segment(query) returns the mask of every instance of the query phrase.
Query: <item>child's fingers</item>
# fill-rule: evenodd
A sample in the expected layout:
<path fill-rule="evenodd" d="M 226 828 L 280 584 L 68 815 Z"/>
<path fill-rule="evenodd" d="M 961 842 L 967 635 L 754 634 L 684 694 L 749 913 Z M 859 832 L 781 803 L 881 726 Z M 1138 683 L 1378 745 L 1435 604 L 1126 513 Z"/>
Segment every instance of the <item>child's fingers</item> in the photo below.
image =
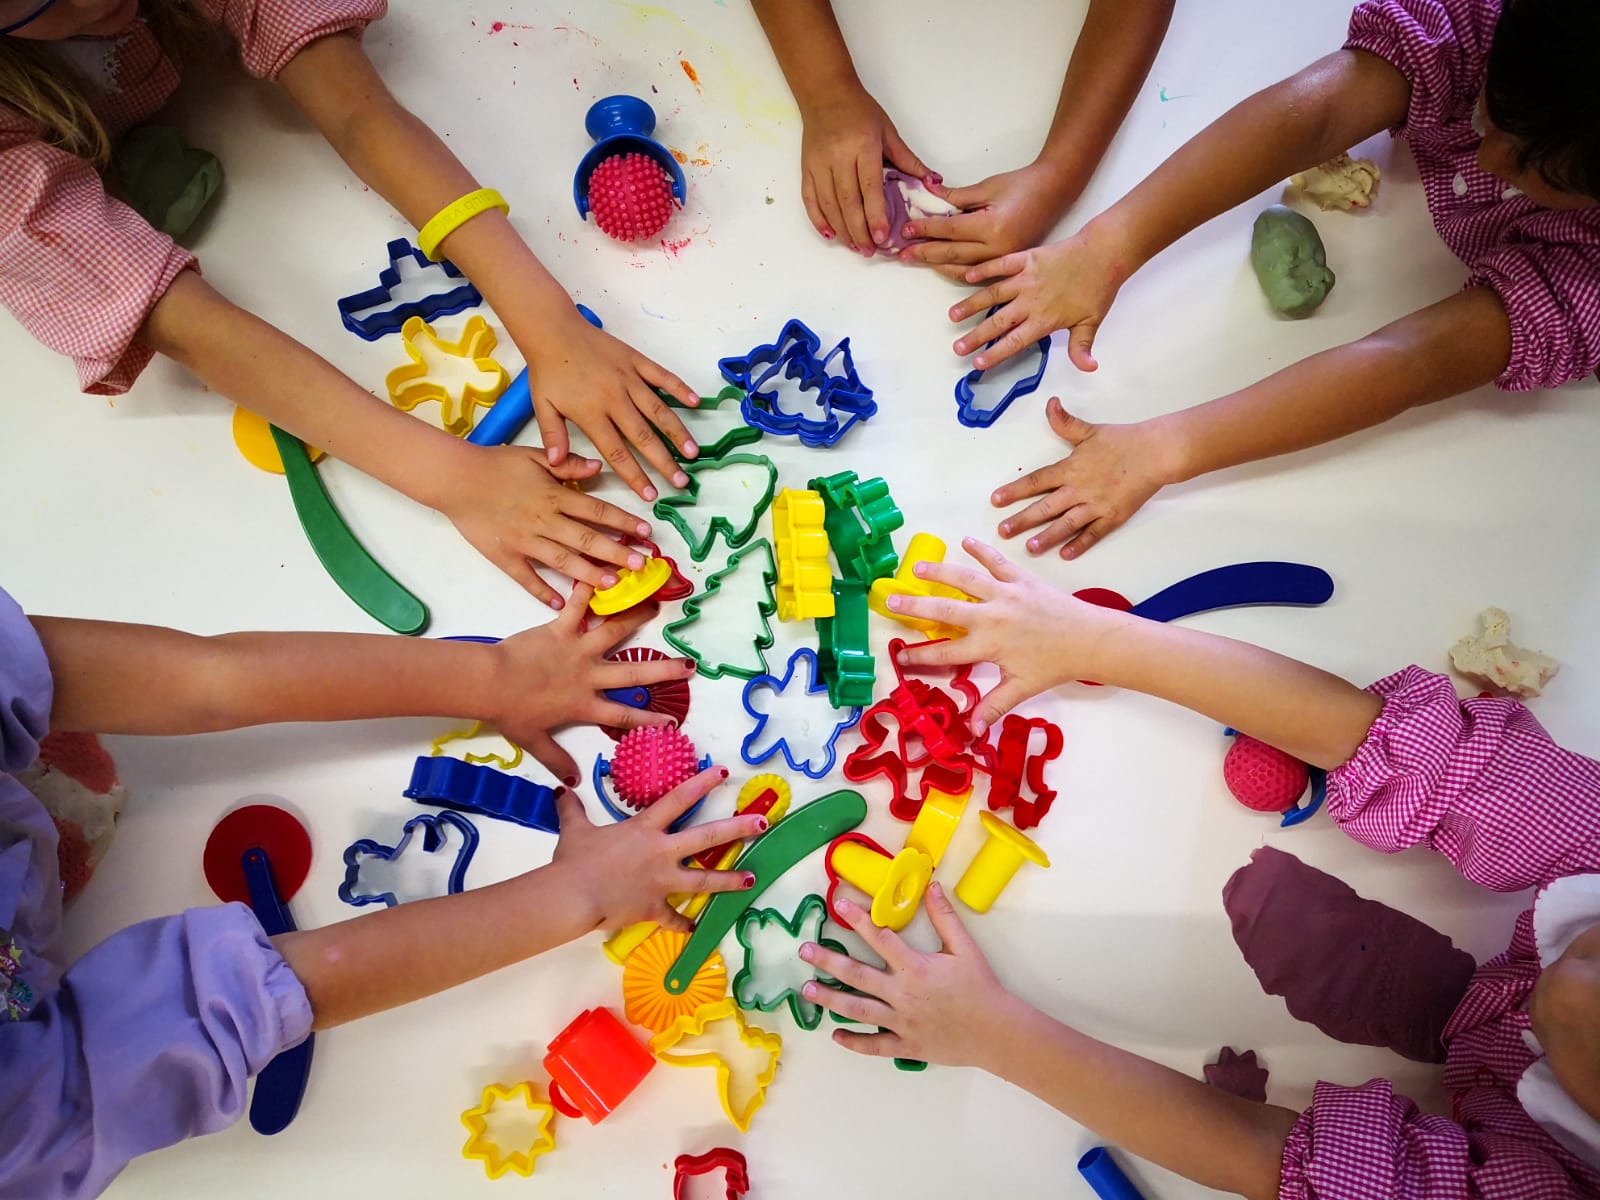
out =
<path fill-rule="evenodd" d="M 1068 353 L 1069 360 L 1081 371 L 1091 372 L 1097 369 L 1097 361 L 1092 354 L 1092 348 L 1098 323 L 1085 321 L 1073 327 L 1069 338 Z"/>
<path fill-rule="evenodd" d="M 876 251 L 867 223 L 860 180 L 863 172 L 857 161 L 841 164 L 834 177 L 834 187 L 847 233 L 856 252 Z M 878 188 L 881 193 L 881 180 Z"/>
<path fill-rule="evenodd" d="M 562 837 L 575 830 L 592 826 L 581 799 L 568 787 L 557 788 L 554 796 Z"/>
<path fill-rule="evenodd" d="M 604 464 L 598 460 L 569 454 L 560 464 L 551 464 L 542 447 L 535 451 L 542 460 L 539 465 L 559 481 L 580 480 L 591 478 L 602 470 Z"/>
<path fill-rule="evenodd" d="M 1002 522 L 998 529 L 1003 537 L 1010 538 L 1023 531 L 1050 524 L 1081 501 L 1073 492 L 1063 485 Z M 1030 540 L 1027 548 L 1030 553 L 1036 554 L 1041 546 Z"/>
<path fill-rule="evenodd" d="M 1025 573 L 995 547 L 971 537 L 965 537 L 962 542 L 963 549 L 986 568 L 994 578 L 1002 582 L 1011 583 L 1018 582 L 1026 578 Z"/>
<path fill-rule="evenodd" d="M 974 213 L 960 213 L 949 215 L 933 215 L 908 221 L 906 228 L 908 237 L 940 240 L 948 243 L 970 241 L 975 231 L 973 227 L 982 221 L 982 215 Z"/>
<path fill-rule="evenodd" d="M 1098 519 L 1099 513 L 1087 503 L 1080 502 L 1073 505 L 1031 537 L 1026 544 L 1030 553 L 1037 554 L 1073 539 Z"/>
<path fill-rule="evenodd" d="M 735 841 L 754 839 L 766 831 L 769 825 L 767 818 L 759 814 L 741 814 L 688 828 L 674 836 L 673 851 L 683 860 L 703 851 Z M 692 873 L 698 878 L 703 872 L 697 870 Z"/>
<path fill-rule="evenodd" d="M 574 579 L 591 585 L 598 590 L 614 586 L 618 579 L 615 568 L 604 564 L 597 564 L 575 547 L 591 540 L 585 534 L 592 535 L 594 531 L 575 522 L 563 521 L 550 531 L 549 536 L 535 538 L 526 549 L 529 557 Z M 595 538 L 593 540 L 604 541 L 609 539 Z"/>
<path fill-rule="evenodd" d="M 842 1047 L 862 1055 L 881 1058 L 912 1057 L 903 1039 L 890 1032 L 868 1033 L 842 1029 L 833 1031 L 833 1041 Z"/>
<path fill-rule="evenodd" d="M 996 586 L 997 580 L 992 574 L 958 562 L 924 562 L 916 564 L 915 577 L 956 588 L 980 600 L 994 598 L 1001 590 Z"/>
<path fill-rule="evenodd" d="M 864 214 L 869 238 L 874 249 L 886 240 L 889 234 L 882 174 L 882 152 L 877 164 L 864 157 L 857 160 L 858 182 L 863 200 Z"/>
<path fill-rule="evenodd" d="M 966 240 L 954 241 L 943 241 L 933 240 L 914 244 L 904 248 L 898 255 L 900 261 L 943 268 L 941 272 L 951 279 L 964 282 L 969 265 L 992 256 L 986 243 Z"/>
<path fill-rule="evenodd" d="M 988 729 L 1018 705 L 1031 698 L 1032 693 L 1014 678 L 1007 678 L 981 698 L 972 715 L 970 727 L 975 738 L 982 738 Z"/>
<path fill-rule="evenodd" d="M 651 530 L 650 525 L 634 514 L 617 506 L 579 492 L 563 489 L 566 494 L 558 498 L 560 511 L 567 517 L 590 526 L 613 530 L 625 537 L 649 538 Z M 619 565 L 628 565 L 639 552 L 609 538 L 601 538 L 610 546 L 597 545 L 594 556 Z"/>
<path fill-rule="evenodd" d="M 610 616 L 596 623 L 585 635 L 587 641 L 586 650 L 598 657 L 604 656 L 634 634 L 659 613 L 659 605 L 651 598 L 620 613 Z M 618 667 L 624 671 L 630 667 L 658 668 L 672 660 L 652 660 L 638 663 L 596 663 L 597 678 L 620 677 L 620 672 L 611 670 Z M 665 673 L 658 671 L 636 680 L 640 683 L 655 682 L 681 674 L 676 672 Z M 600 687 L 622 686 L 620 683 L 601 682 Z"/>
<path fill-rule="evenodd" d="M 684 868 L 672 886 L 674 894 L 692 894 L 734 892 L 753 888 L 756 880 L 755 876 L 749 872 L 690 869 Z"/>
<path fill-rule="evenodd" d="M 648 502 L 654 502 L 658 496 L 657 491 L 636 459 L 608 414 L 597 426 L 585 430 L 602 458 L 633 492 Z"/>
<path fill-rule="evenodd" d="M 805 172 L 802 184 L 802 202 L 809 219 L 819 234 L 826 238 L 832 237 L 832 233 L 817 198 L 817 191 L 810 172 Z"/>
<path fill-rule="evenodd" d="M 906 647 L 900 652 L 899 661 L 908 666 L 955 666 L 981 661 L 969 639 L 952 639 Z"/>
<path fill-rule="evenodd" d="M 803 986 L 802 993 L 804 998 L 842 1017 L 870 1025 L 880 1026 L 893 1019 L 894 1013 L 890 1007 L 875 997 L 825 986 L 811 981 Z"/>
<path fill-rule="evenodd" d="M 578 778 L 578 768 L 575 760 L 546 733 L 540 733 L 526 737 L 523 748 L 558 778 L 570 783 Z"/>
<path fill-rule="evenodd" d="M 547 460 L 553 466 L 560 466 L 571 451 L 566 422 L 560 412 L 549 402 L 536 397 L 534 403 L 536 421 L 541 432 L 541 440 Z"/>
<path fill-rule="evenodd" d="M 682 914 L 671 908 L 671 906 L 663 902 L 660 909 L 653 917 L 659 927 L 667 929 L 677 933 L 687 934 L 692 933 L 695 924 Z"/>
<path fill-rule="evenodd" d="M 1061 547 L 1060 557 L 1069 561 L 1080 557 L 1116 528 L 1119 523 L 1106 516 L 1102 516 L 1083 528 L 1068 542 Z"/>
<path fill-rule="evenodd" d="M 910 948 L 898 934 L 874 923 L 866 910 L 847 897 L 842 897 L 834 903 L 838 915 L 844 917 L 854 931 L 868 947 L 892 969 L 903 969 L 912 963 L 917 956 L 917 952 Z M 835 976 L 845 982 L 857 986 L 854 981 L 842 976 Z"/>
<path fill-rule="evenodd" d="M 891 594 L 887 601 L 887 606 L 894 614 L 935 621 L 960 628 L 966 628 L 963 622 L 971 619 L 976 610 L 974 605 L 968 602 L 939 597 L 925 597 Z"/>
<path fill-rule="evenodd" d="M 623 415 L 620 427 L 639 455 L 665 479 L 678 489 L 689 485 L 689 477 L 674 457 L 670 447 L 657 432 L 654 423 L 659 418 L 666 422 L 666 434 L 680 443 L 693 444 L 686 430 L 655 392 L 641 382 L 633 387 L 631 393 L 636 408 L 634 412 Z"/>
<path fill-rule="evenodd" d="M 828 976 L 848 986 L 873 995 L 881 994 L 888 980 L 884 971 L 845 954 L 814 943 L 807 943 L 801 947 L 800 956 L 802 960 L 815 968 L 818 973 Z"/>
<path fill-rule="evenodd" d="M 927 889 L 924 900 L 924 906 L 935 931 L 939 936 L 944 951 L 958 956 L 981 955 L 980 949 L 956 911 L 942 885 L 935 881 Z"/>
<path fill-rule="evenodd" d="M 727 769 L 716 766 L 711 766 L 693 776 L 667 793 L 647 809 L 638 819 L 646 819 L 657 827 L 664 830 L 685 813 L 698 801 L 727 778 Z M 679 856 L 686 858 L 691 851 Z"/>
<path fill-rule="evenodd" d="M 989 279 L 1014 276 L 1022 272 L 1028 264 L 1030 251 L 1018 251 L 974 265 L 966 274 L 967 281 L 976 284 Z"/>
<path fill-rule="evenodd" d="M 593 594 L 593 589 L 586 584 L 574 580 L 574 585 L 553 623 L 554 627 L 564 636 L 582 636 L 584 617 L 589 601 Z"/>
<path fill-rule="evenodd" d="M 836 237 L 843 238 L 848 244 L 850 237 L 836 189 L 832 168 L 819 172 L 815 177 L 815 183 L 817 198 L 827 226 L 831 229 Z"/>
<path fill-rule="evenodd" d="M 625 731 L 645 725 L 669 725 L 675 723 L 669 715 L 598 699 L 594 703 L 584 705 L 576 715 L 577 719 L 590 724 L 618 729 Z"/>
<path fill-rule="evenodd" d="M 1004 334 L 991 346 L 987 346 L 973 357 L 973 365 L 979 369 L 988 370 L 994 368 L 1029 349 L 1042 339 L 1049 336 L 1053 328 L 1049 322 L 1032 314 L 1024 312 L 1013 315 L 1018 318 Z M 1002 314 L 1019 307 L 1021 302 L 1014 302 L 1002 310 Z"/>
<path fill-rule="evenodd" d="M 640 375 L 653 387 L 666 392 L 688 408 L 695 409 L 700 407 L 700 397 L 685 381 L 653 360 L 641 355 L 635 365 Z M 667 408 L 667 418 L 670 422 L 679 420 Z M 687 436 L 687 430 L 683 428 L 683 434 Z M 666 432 L 668 427 L 662 426 Z"/>
<path fill-rule="evenodd" d="M 596 667 L 595 684 L 601 690 L 638 687 L 690 678 L 696 669 L 692 659 L 665 658 L 635 662 L 603 662 Z M 646 620 L 659 611 L 658 607 L 647 604 L 640 607 L 637 612 L 654 608 L 653 612 L 643 614 Z"/>
<path fill-rule="evenodd" d="M 555 590 L 536 571 L 530 559 L 520 554 L 512 553 L 493 560 L 497 566 L 536 599 L 558 612 L 564 608 L 564 602 Z"/>
<path fill-rule="evenodd" d="M 1028 318 L 1027 305 L 1017 298 L 1018 287 L 1013 281 L 1007 280 L 984 289 L 952 311 L 966 310 L 963 320 L 992 308 L 997 310 L 984 317 L 980 324 L 962 335 L 953 346 L 958 354 L 970 354 L 980 350 L 990 341 L 995 340 Z"/>
<path fill-rule="evenodd" d="M 935 174 L 909 147 L 891 124 L 883 132 L 883 155 L 895 168 L 924 181 Z"/>

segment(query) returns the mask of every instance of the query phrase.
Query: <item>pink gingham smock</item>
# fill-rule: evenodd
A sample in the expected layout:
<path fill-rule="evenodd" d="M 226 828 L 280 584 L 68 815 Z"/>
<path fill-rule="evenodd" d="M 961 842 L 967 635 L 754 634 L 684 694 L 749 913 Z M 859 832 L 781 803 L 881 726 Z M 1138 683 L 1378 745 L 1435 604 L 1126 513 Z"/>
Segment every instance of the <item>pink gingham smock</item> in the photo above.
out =
<path fill-rule="evenodd" d="M 1338 825 L 1359 842 L 1389 854 L 1423 843 L 1448 858 L 1468 880 L 1501 892 L 1541 886 L 1568 875 L 1600 871 L 1600 762 L 1560 748 L 1521 703 L 1503 699 L 1459 700 L 1449 679 L 1412 666 L 1372 685 L 1385 706 L 1353 758 L 1328 776 L 1327 810 Z M 1544 1200 L 1600 1196 L 1600 1174 L 1570 1153 L 1525 1114 L 1516 1096 L 1519 1078 L 1536 1057 L 1521 1037 L 1530 1022 L 1524 1006 L 1540 973 L 1530 910 L 1519 916 L 1508 950 L 1480 966 L 1442 1035 L 1448 1049 L 1442 1082 L 1453 1104 L 1453 1119 L 1425 1114 L 1381 1079 L 1354 1088 L 1323 1082 L 1285 1142 L 1280 1190 L 1282 1200 Z"/>
<path fill-rule="evenodd" d="M 1594 374 L 1600 363 L 1600 207 L 1561 211 L 1542 208 L 1478 166 L 1474 158 L 1482 140 L 1472 121 L 1486 79 L 1487 57 L 1501 10 L 1500 0 L 1365 0 L 1353 13 L 1346 47 L 1372 52 L 1395 66 L 1411 84 L 1410 106 L 1404 123 L 1393 131 L 1407 140 L 1417 164 L 1433 223 L 1444 242 L 1470 268 L 1468 286 L 1487 286 L 1497 294 L 1506 310 L 1512 337 L 1511 360 L 1495 383 L 1510 392 L 1559 385 Z"/>
<path fill-rule="evenodd" d="M 147 315 L 178 274 L 197 262 L 194 257 L 124 204 L 108 196 L 99 175 L 89 163 L 39 140 L 38 130 L 16 110 L 0 102 L 0 300 L 39 341 L 74 360 L 81 388 L 89 393 L 115 395 L 126 391 L 154 355 L 136 336 Z M 201 14 L 224 30 L 237 45 L 245 69 L 257 77 L 274 78 L 307 44 L 332 34 L 361 29 L 384 14 L 387 0 L 193 0 Z M 155 114 L 174 92 L 180 77 L 143 21 L 138 21 L 125 33 L 109 38 L 78 38 L 55 44 L 63 58 L 95 87 L 94 108 L 114 137 Z"/>

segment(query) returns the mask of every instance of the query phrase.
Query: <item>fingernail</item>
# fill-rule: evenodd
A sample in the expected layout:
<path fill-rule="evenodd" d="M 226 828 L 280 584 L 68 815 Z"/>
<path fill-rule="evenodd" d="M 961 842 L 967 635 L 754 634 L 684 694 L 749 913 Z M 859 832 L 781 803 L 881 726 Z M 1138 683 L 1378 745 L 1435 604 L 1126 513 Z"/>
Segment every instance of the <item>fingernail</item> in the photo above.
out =
<path fill-rule="evenodd" d="M 803 944 L 799 951 L 799 956 L 806 961 L 810 961 L 815 952 L 816 948 L 814 943 L 807 942 Z"/>
<path fill-rule="evenodd" d="M 652 486 L 647 486 L 642 494 L 644 499 L 652 502 L 658 498 L 658 491 Z"/>
<path fill-rule="evenodd" d="M 914 239 L 917 235 L 915 231 L 914 226 L 908 223 L 902 230 L 902 236 L 907 239 Z"/>
<path fill-rule="evenodd" d="M 619 581 L 618 576 L 611 574 L 607 574 L 602 576 L 601 584 L 603 589 L 615 586 Z"/>
<path fill-rule="evenodd" d="M 926 574 L 927 563 L 919 561 L 913 565 L 913 571 L 916 576 L 920 577 Z"/>
<path fill-rule="evenodd" d="M 579 781 L 579 777 L 575 774 L 566 777 L 563 781 L 566 786 L 571 787 L 576 787 Z"/>
<path fill-rule="evenodd" d="M 698 455 L 699 451 L 699 445 L 691 439 L 683 442 L 680 448 L 682 452 L 687 456 L 693 457 Z"/>
<path fill-rule="evenodd" d="M 977 544 L 976 539 L 969 536 L 962 539 L 962 543 L 963 547 L 971 547 Z"/>
<path fill-rule="evenodd" d="M 559 597 L 554 597 L 549 603 L 549 607 L 554 611 L 561 611 L 564 607 L 564 601 Z"/>
<path fill-rule="evenodd" d="M 814 1000 L 818 992 L 818 988 L 815 982 L 809 982 L 803 985 L 802 992 L 805 998 L 809 1000 Z"/>
<path fill-rule="evenodd" d="M 943 184 L 943 175 L 936 172 L 930 172 L 924 181 L 936 184 Z"/>
<path fill-rule="evenodd" d="M 687 487 L 689 482 L 689 478 L 686 473 L 680 471 L 673 474 L 672 481 L 675 487 L 682 488 Z"/>
<path fill-rule="evenodd" d="M 887 599 L 886 603 L 888 608 L 892 611 L 899 611 L 901 607 L 902 597 L 896 594 L 891 594 Z"/>
<path fill-rule="evenodd" d="M 723 767 L 719 769 L 721 779 L 725 779 L 729 777 L 729 772 L 727 768 Z"/>
<path fill-rule="evenodd" d="M 1007 537 L 1011 536 L 1012 532 L 1011 526 L 1009 522 L 1002 522 L 998 528 L 1002 536 Z M 994 498 L 993 503 L 997 506 L 1003 504 L 998 494 Z"/>
<path fill-rule="evenodd" d="M 942 885 L 937 882 L 933 882 L 928 886 L 928 893 L 938 898 L 943 898 L 944 895 Z"/>
<path fill-rule="evenodd" d="M 1032 539 L 1027 542 L 1027 548 L 1030 552 L 1037 553 L 1040 551 L 1041 547 L 1040 541 L 1036 539 Z"/>
<path fill-rule="evenodd" d="M 988 728 L 988 723 L 980 719 L 974 719 L 970 724 L 971 730 L 975 738 L 982 738 Z"/>
<path fill-rule="evenodd" d="M 979 355 L 972 360 L 975 368 L 982 369 L 986 369 L 988 364 L 987 360 L 985 356 Z"/>
<path fill-rule="evenodd" d="M 858 911 L 857 906 L 850 900 L 846 898 L 840 898 L 835 903 L 835 908 L 839 913 L 848 915 L 850 913 Z"/>
<path fill-rule="evenodd" d="M 642 569 L 645 565 L 646 560 L 643 555 L 635 553 L 636 554 L 630 554 L 627 565 L 630 570 L 637 571 Z"/>
<path fill-rule="evenodd" d="M 769 827 L 769 821 L 764 817 L 758 817 L 756 823 L 757 832 L 765 832 Z"/>
<path fill-rule="evenodd" d="M 963 341 L 957 341 L 954 346 L 954 352 L 959 356 L 964 356 L 967 352 L 967 344 Z M 952 316 L 953 320 L 958 318 Z"/>
<path fill-rule="evenodd" d="M 887 230 L 883 228 L 874 228 L 872 231 L 872 236 L 876 245 L 881 246 L 887 238 Z"/>
<path fill-rule="evenodd" d="M 756 881 L 756 876 L 753 874 L 746 874 L 743 882 L 741 886 L 743 890 L 749 890 L 754 888 Z"/>
<path fill-rule="evenodd" d="M 682 661 L 681 667 L 687 672 L 692 672 L 697 669 L 697 665 L 693 659 L 686 659 Z"/>
<path fill-rule="evenodd" d="M 646 523 L 640 522 L 636 527 L 636 533 L 642 537 L 649 537 L 652 528 Z"/>
<path fill-rule="evenodd" d="M 835 232 L 830 228 L 823 228 L 820 232 L 825 239 L 832 240 L 835 238 Z"/>

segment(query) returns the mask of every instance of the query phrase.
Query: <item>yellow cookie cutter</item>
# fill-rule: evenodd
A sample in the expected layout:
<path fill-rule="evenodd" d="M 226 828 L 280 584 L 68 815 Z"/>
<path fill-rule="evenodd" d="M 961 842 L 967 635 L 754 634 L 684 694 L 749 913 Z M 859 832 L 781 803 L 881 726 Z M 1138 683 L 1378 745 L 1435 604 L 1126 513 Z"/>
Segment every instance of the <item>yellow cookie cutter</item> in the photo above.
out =
<path fill-rule="evenodd" d="M 491 355 L 498 339 L 482 316 L 475 315 L 466 322 L 461 337 L 455 342 L 444 341 L 425 320 L 414 315 L 401 328 L 402 343 L 412 362 L 391 370 L 384 380 L 392 403 L 401 410 L 411 411 L 420 403 L 436 400 L 441 403 L 441 422 L 445 431 L 462 438 L 472 430 L 476 406 L 492 404 L 509 385 L 509 374 Z M 480 387 L 470 380 L 463 383 L 459 398 L 431 377 L 434 367 L 430 359 L 430 345 L 434 355 L 469 360 L 477 370 L 493 377 L 488 387 Z"/>
<path fill-rule="evenodd" d="M 774 593 L 779 621 L 834 617 L 836 608 L 825 523 L 826 507 L 820 492 L 784 488 L 778 494 L 771 507 L 778 578 Z"/>
<path fill-rule="evenodd" d="M 724 961 L 718 951 L 711 954 L 680 996 L 666 991 L 663 980 L 689 939 L 689 934 L 657 928 L 628 957 L 624 966 L 622 986 L 625 1016 L 632 1023 L 658 1034 L 683 1017 L 728 995 L 728 978 Z"/>
<path fill-rule="evenodd" d="M 693 1013 L 682 1017 L 652 1039 L 650 1048 L 660 1062 L 677 1067 L 715 1067 L 717 1075 L 719 1099 L 726 1115 L 740 1133 L 747 1133 L 753 1116 L 764 1102 L 767 1088 L 776 1076 L 783 1042 L 779 1035 L 747 1024 L 741 1011 L 731 996 L 699 1008 Z M 676 1046 L 690 1039 L 701 1037 L 722 1021 L 732 1021 L 741 1045 L 765 1055 L 765 1065 L 757 1070 L 740 1054 L 738 1063 L 730 1063 L 724 1055 L 714 1050 L 703 1050 L 680 1054 L 670 1053 Z"/>
<path fill-rule="evenodd" d="M 462 756 L 468 764 L 492 764 L 503 770 L 512 770 L 520 764 L 524 756 L 524 749 L 509 740 L 504 739 L 514 752 L 510 758 L 496 752 L 484 754 L 467 753 Z M 485 722 L 479 721 L 468 727 L 447 732 L 430 742 L 432 757 L 445 755 L 444 745 L 458 740 L 469 741 L 485 733 Z"/>
<path fill-rule="evenodd" d="M 868 599 L 871 610 L 927 634 L 932 639 L 960 638 L 968 632 L 963 628 L 890 610 L 886 603 L 891 595 L 949 599 L 974 603 L 973 597 L 954 587 L 917 577 L 914 572 L 918 562 L 942 563 L 948 550 L 943 540 L 929 533 L 916 533 L 911 539 L 894 576 L 875 580 L 872 584 Z"/>
<path fill-rule="evenodd" d="M 461 1121 L 470 1135 L 461 1152 L 465 1160 L 482 1162 L 489 1180 L 497 1179 L 509 1170 L 527 1178 L 534 1173 L 537 1158 L 555 1148 L 556 1142 L 550 1128 L 556 1111 L 548 1102 L 535 1099 L 531 1083 L 523 1082 L 510 1087 L 493 1082 L 484 1088 L 480 1105 L 462 1112 Z M 501 1103 L 510 1103 L 519 1099 L 528 1111 L 538 1114 L 537 1132 L 531 1145 L 523 1149 L 505 1150 L 488 1131 L 488 1117 Z"/>
<path fill-rule="evenodd" d="M 1026 860 L 1048 869 L 1051 862 L 1043 850 L 1029 838 L 989 811 L 980 812 L 980 820 L 987 835 L 985 842 L 956 885 L 956 897 L 976 912 L 987 912 Z"/>
<path fill-rule="evenodd" d="M 617 570 L 618 582 L 611 587 L 594 592 L 589 603 L 590 611 L 599 616 L 608 616 L 631 608 L 647 599 L 668 583 L 672 576 L 672 566 L 666 559 L 656 557 L 648 559 L 643 567 L 636 572 L 624 566 Z"/>

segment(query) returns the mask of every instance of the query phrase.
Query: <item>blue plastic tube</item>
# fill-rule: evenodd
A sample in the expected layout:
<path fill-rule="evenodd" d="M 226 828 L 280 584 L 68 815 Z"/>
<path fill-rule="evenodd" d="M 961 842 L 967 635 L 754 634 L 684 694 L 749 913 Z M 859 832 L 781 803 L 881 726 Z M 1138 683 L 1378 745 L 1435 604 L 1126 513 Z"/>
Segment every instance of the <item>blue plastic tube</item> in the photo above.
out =
<path fill-rule="evenodd" d="M 513 441 L 534 415 L 527 367 L 524 367 L 490 408 L 478 421 L 465 440 L 475 445 L 486 446 L 506 445 Z M 584 305 L 578 304 L 577 311 L 594 327 L 603 328 L 600 318 Z"/>
<path fill-rule="evenodd" d="M 1078 1162 L 1078 1171 L 1102 1200 L 1144 1200 L 1143 1196 L 1123 1172 L 1112 1157 L 1108 1147 L 1098 1146 L 1085 1153 Z"/>

